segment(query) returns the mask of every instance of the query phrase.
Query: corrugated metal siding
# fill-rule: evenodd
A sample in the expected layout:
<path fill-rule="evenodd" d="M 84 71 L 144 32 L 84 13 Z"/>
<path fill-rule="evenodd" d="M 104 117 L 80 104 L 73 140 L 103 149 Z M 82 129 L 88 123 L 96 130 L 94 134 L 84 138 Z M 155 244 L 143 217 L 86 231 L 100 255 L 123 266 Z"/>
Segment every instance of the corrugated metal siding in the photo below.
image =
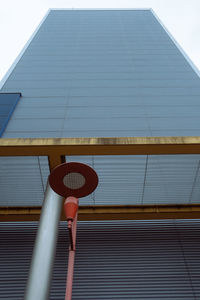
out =
<path fill-rule="evenodd" d="M 97 171 L 99 178 L 99 183 L 95 192 L 88 196 L 80 199 L 80 205 L 106 205 L 163 204 L 183 204 L 200 203 L 200 155 L 171 155 L 149 156 L 141 156 L 72 156 L 66 157 L 66 161 L 72 161 L 81 162 L 89 165 Z M 0 188 L 1 192 L 0 203 L 1 206 L 36 206 L 42 204 L 44 193 L 49 172 L 47 157 L 16 157 L 4 158 L 0 158 Z"/>
<path fill-rule="evenodd" d="M 66 161 L 79 161 L 87 164 L 95 169 L 99 177 L 99 185 L 93 194 L 86 198 L 80 199 L 80 204 L 102 205 L 111 204 L 130 204 L 163 204 L 200 203 L 200 191 L 199 187 L 200 181 L 199 171 L 200 163 L 200 155 L 172 155 L 140 156 L 102 156 L 84 157 L 78 156 L 70 157 L 66 157 Z"/>
<path fill-rule="evenodd" d="M 44 196 L 44 192 L 46 188 L 47 179 L 48 173 L 49 175 L 48 161 L 47 157 L 0 157 L 0 192 L 1 190 L 0 199 L 0 206 L 41 206 Z"/>
<path fill-rule="evenodd" d="M 193 273 L 188 266 L 184 253 L 184 228 L 182 236 L 183 240 L 180 241 L 181 226 L 176 225 L 175 221 L 157 222 L 133 222 L 111 222 L 83 224 L 83 228 L 79 228 L 75 273 L 73 299 L 175 299 L 197 299 L 198 288 L 190 277 Z M 200 256 L 195 252 L 199 248 L 199 244 L 195 245 L 194 253 L 191 245 L 190 249 L 190 256 L 193 262 Z M 194 234 L 190 239 L 190 243 L 195 244 Z M 190 223 L 184 222 L 184 226 L 188 227 L 189 232 Z M 199 270 L 196 274 L 196 279 L 199 278 Z"/>
<path fill-rule="evenodd" d="M 120 221 L 98 222 L 79 222 L 78 226 L 77 247 L 73 292 L 73 300 L 84 299 L 134 299 L 139 300 L 160 299 L 178 299 L 197 300 L 200 296 L 199 282 L 200 278 L 200 244 L 199 240 L 200 220 L 166 220 L 164 221 Z M 27 223 L 0 223 L 1 236 L 0 259 L 0 299 L 23 299 L 23 295 L 37 226 L 37 222 Z M 61 223 L 60 227 L 56 258 L 50 299 L 55 300 L 64 299 L 67 264 L 67 254 L 68 250 L 66 224 Z"/>

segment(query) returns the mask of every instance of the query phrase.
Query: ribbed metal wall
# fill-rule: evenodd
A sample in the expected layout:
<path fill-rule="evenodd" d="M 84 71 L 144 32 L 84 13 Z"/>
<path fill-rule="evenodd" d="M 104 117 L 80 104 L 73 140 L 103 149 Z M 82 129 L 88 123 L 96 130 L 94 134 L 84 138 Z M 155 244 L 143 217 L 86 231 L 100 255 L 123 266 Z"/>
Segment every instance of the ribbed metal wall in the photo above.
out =
<path fill-rule="evenodd" d="M 90 165 L 98 173 L 99 183 L 95 192 L 88 196 L 80 199 L 80 205 L 115 205 L 170 204 L 183 204 L 200 203 L 200 191 L 199 187 L 200 183 L 200 155 L 171 155 L 149 156 L 141 156 L 80 156 L 66 157 L 67 162 L 73 161 L 80 162 Z M 0 203 L 1 206 L 35 206 L 42 205 L 49 170 L 47 157 L 0 157 L 0 188 L 1 192 Z"/>
<path fill-rule="evenodd" d="M 95 169 L 99 177 L 99 185 L 93 194 L 80 200 L 80 204 L 102 205 L 117 204 L 131 205 L 138 204 L 175 204 L 200 203 L 200 191 L 199 187 L 200 181 L 199 171 L 200 163 L 200 155 L 151 155 L 147 156 L 143 155 L 135 156 L 102 156 L 84 157 L 82 156 L 66 157 L 66 161 L 79 161 L 87 164 Z"/>
<path fill-rule="evenodd" d="M 118 299 L 122 300 L 126 299 L 143 300 L 155 299 L 159 300 L 178 299 L 197 300 L 200 296 L 200 242 L 199 238 L 200 232 L 200 221 L 196 220 L 182 221 L 167 220 L 163 221 L 120 221 L 98 222 L 79 222 L 78 226 L 77 247 L 73 291 L 73 300 L 95 299 Z M 0 259 L 0 299 L 23 299 L 23 295 L 29 267 L 36 230 L 37 223 L 0 223 L 1 236 Z M 50 300 L 64 300 L 68 248 L 66 224 L 61 222 Z"/>
<path fill-rule="evenodd" d="M 46 187 L 47 179 L 49 172 L 48 161 L 47 157 L 0 157 L 0 189 L 1 193 L 0 200 L 0 206 L 41 206 L 44 198 L 44 194 Z"/>

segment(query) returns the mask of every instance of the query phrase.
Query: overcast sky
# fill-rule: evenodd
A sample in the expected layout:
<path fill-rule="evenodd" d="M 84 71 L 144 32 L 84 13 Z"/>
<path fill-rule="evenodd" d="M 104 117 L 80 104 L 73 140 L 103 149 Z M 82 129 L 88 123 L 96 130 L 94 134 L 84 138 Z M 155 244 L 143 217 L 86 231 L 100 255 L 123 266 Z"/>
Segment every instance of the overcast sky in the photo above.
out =
<path fill-rule="evenodd" d="M 200 0 L 122 0 L 92 0 L 22 0 L 0 0 L 0 39 L 1 43 L 0 48 L 0 79 L 2 78 L 14 61 L 40 22 L 47 12 L 49 8 L 133 8 L 152 8 L 167 28 L 196 66 L 200 70 Z"/>

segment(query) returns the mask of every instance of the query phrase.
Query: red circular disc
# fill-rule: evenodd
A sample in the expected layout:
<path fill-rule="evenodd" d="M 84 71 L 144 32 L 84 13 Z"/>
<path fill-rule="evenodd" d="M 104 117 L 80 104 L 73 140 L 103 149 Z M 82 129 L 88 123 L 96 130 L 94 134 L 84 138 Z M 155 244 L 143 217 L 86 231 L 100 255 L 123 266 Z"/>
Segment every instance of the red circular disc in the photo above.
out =
<path fill-rule="evenodd" d="M 60 165 L 53 169 L 49 177 L 49 182 L 52 189 L 58 194 L 64 197 L 73 196 L 79 198 L 84 197 L 90 194 L 94 191 L 98 184 L 98 177 L 96 173 L 92 168 L 87 165 L 81 163 L 73 162 L 65 163 Z"/>

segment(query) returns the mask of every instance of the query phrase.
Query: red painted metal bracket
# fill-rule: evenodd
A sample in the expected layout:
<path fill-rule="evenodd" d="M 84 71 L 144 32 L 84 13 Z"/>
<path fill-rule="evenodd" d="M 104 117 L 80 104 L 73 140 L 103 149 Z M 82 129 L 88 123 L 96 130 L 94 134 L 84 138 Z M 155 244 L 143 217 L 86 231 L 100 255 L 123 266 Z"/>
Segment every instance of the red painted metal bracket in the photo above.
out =
<path fill-rule="evenodd" d="M 68 263 L 68 269 L 67 274 L 66 287 L 65 300 L 71 300 L 72 296 L 73 275 L 74 271 L 75 252 L 76 248 L 76 237 L 77 227 L 78 207 L 78 199 L 74 197 L 69 197 L 65 200 L 64 207 L 65 214 L 68 224 L 68 228 L 70 240 L 69 252 Z"/>

